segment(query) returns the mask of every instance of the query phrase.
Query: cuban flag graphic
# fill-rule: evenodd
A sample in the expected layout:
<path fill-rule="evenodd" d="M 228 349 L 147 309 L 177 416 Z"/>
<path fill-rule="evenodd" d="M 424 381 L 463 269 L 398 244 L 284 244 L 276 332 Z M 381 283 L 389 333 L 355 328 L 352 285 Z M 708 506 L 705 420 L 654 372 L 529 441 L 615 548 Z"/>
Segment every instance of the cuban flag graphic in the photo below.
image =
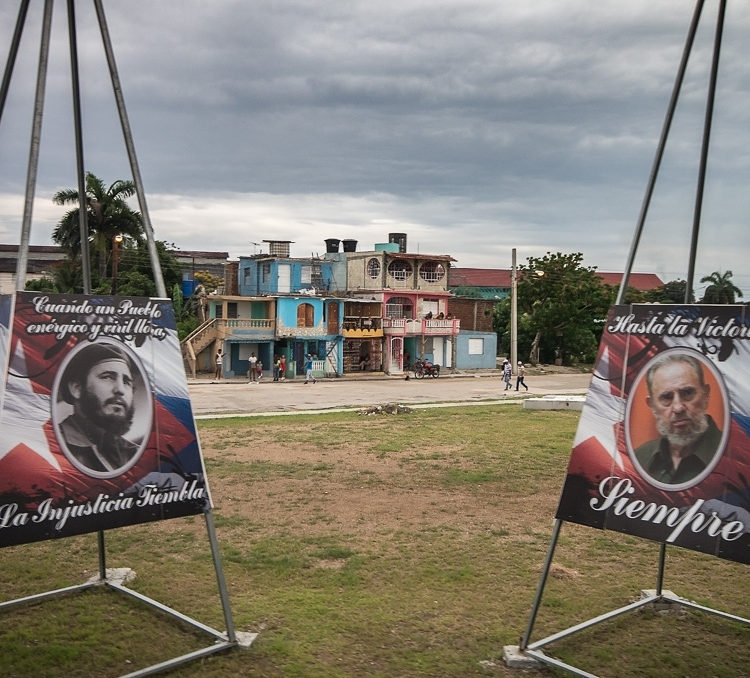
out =
<path fill-rule="evenodd" d="M 742 562 L 750 562 L 750 323 L 746 306 L 651 305 L 614 306 L 608 315 L 585 404 L 580 419 L 557 512 L 555 517 L 598 528 L 618 531 Z"/>
<path fill-rule="evenodd" d="M 199 513 L 210 509 L 211 503 L 170 300 L 19 292 L 0 299 L 0 546 L 18 544 Z"/>

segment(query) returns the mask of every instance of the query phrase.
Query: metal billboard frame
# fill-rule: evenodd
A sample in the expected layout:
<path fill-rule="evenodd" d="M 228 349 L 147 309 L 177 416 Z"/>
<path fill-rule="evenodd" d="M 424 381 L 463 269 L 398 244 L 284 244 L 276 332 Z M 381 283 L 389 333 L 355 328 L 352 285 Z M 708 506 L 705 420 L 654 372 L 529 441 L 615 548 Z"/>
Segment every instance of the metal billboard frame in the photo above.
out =
<path fill-rule="evenodd" d="M 214 641 L 206 647 L 127 674 L 124 678 L 133 678 L 155 674 L 203 657 L 241 645 L 247 648 L 255 638 L 255 634 L 244 634 L 241 642 L 235 630 L 211 507 L 203 510 L 226 628 L 225 632 L 217 630 L 123 585 L 107 574 L 104 531 L 97 531 L 99 570 L 98 579 L 86 583 L 49 591 L 0 603 L 0 610 L 35 603 L 101 586 L 120 594 L 125 595 L 209 635 Z M 24 207 L 16 273 L 16 291 L 23 291 L 26 280 L 33 203 L 36 184 L 54 0 L 45 0 L 44 5 L 26 182 Z M 103 7 L 102 0 L 93 0 L 125 144 L 141 213 L 157 295 L 162 298 L 168 298 L 164 283 L 129 121 Z M 66 0 L 67 8 L 78 188 L 81 206 L 85 190 L 82 125 L 75 12 L 75 0 Z M 30 0 L 20 0 L 18 15 L 0 90 L 0 122 L 3 113 L 26 19 Z M 84 294 L 91 294 L 91 280 L 88 251 L 88 229 L 85 209 L 80 209 L 81 252 Z"/>
<path fill-rule="evenodd" d="M 506 663 L 517 668 L 525 668 L 541 663 L 587 678 L 596 678 L 595 675 L 546 654 L 542 649 L 556 641 L 646 606 L 659 604 L 684 606 L 750 626 L 750 619 L 701 605 L 663 589 L 666 552 L 666 542 L 659 542 L 656 589 L 644 591 L 641 599 L 587 620 L 531 643 L 531 637 L 564 520 L 556 518 L 548 551 L 542 570 L 526 628 L 518 646 L 506 646 L 503 651 Z M 653 194 L 689 59 L 702 14 L 704 0 L 696 0 L 695 6 L 663 125 L 622 280 L 618 292 L 616 305 L 623 302 Z M 689 303 L 693 285 L 698 238 L 700 226 L 717 79 L 727 0 L 719 0 L 712 59 L 705 110 L 698 176 L 696 191 L 684 303 Z"/>

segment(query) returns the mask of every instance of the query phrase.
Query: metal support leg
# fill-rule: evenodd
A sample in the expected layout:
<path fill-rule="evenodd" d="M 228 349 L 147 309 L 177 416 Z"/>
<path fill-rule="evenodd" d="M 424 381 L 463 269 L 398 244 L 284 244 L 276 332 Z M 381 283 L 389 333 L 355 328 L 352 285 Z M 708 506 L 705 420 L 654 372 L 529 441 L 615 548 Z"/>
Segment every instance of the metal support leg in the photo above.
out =
<path fill-rule="evenodd" d="M 655 186 L 669 133 L 673 119 L 692 47 L 698 27 L 703 6 L 705 0 L 697 0 L 674 85 L 662 129 L 660 138 L 638 220 L 627 262 L 615 304 L 622 304 L 642 233 Z"/>
<path fill-rule="evenodd" d="M 229 642 L 236 644 L 237 640 L 226 583 L 223 570 L 213 516 L 210 508 L 205 514 L 206 525 L 210 543 L 214 565 L 224 616 L 227 633 L 227 638 Z"/>
<path fill-rule="evenodd" d="M 14 33 L 9 50 L 9 54 L 2 82 L 0 86 L 0 120 L 2 120 L 2 116 L 10 84 L 10 82 L 18 51 L 30 0 L 22 0 L 19 11 L 15 28 Z"/>
<path fill-rule="evenodd" d="M 29 242 L 38 164 L 48 61 L 49 57 L 50 37 L 52 18 L 53 0 L 45 0 L 35 98 L 26 185 L 24 209 L 16 272 L 16 291 L 24 290 L 27 275 Z"/>
<path fill-rule="evenodd" d="M 544 589 L 554 555 L 562 524 L 561 519 L 556 519 L 554 525 L 553 533 L 548 550 L 547 556 L 543 567 L 528 623 L 527 628 L 520 642 L 519 647 L 522 652 L 527 648 L 541 601 Z"/>
<path fill-rule="evenodd" d="M 106 553 L 105 546 L 104 531 L 100 530 L 97 534 L 98 549 L 99 561 L 99 576 L 102 581 L 106 579 Z"/>
<path fill-rule="evenodd" d="M 701 220 L 704 189 L 712 122 L 717 78 L 726 5 L 726 0 L 720 0 L 715 34 L 713 55 L 704 122 L 704 127 L 694 211 L 693 223 L 684 303 L 690 303 L 694 280 L 696 253 Z"/>
<path fill-rule="evenodd" d="M 132 172 L 147 241 L 155 284 L 158 296 L 164 298 L 168 296 L 164 282 L 154 236 L 153 228 L 150 219 L 142 180 L 136 155 L 132 132 L 130 126 L 110 38 L 101 0 L 93 0 L 96 11 L 118 111 L 125 144 Z"/>
<path fill-rule="evenodd" d="M 666 543 L 662 542 L 660 545 L 660 547 L 657 578 L 656 591 L 656 596 L 662 596 L 665 563 L 666 549 Z"/>
<path fill-rule="evenodd" d="M 71 76 L 73 103 L 75 141 L 79 204 L 79 221 L 81 261 L 83 285 L 83 294 L 91 294 L 91 280 L 87 218 L 88 203 L 86 191 L 81 106 L 76 27 L 75 20 L 75 0 L 67 0 L 68 14 L 69 44 L 71 66 Z"/>

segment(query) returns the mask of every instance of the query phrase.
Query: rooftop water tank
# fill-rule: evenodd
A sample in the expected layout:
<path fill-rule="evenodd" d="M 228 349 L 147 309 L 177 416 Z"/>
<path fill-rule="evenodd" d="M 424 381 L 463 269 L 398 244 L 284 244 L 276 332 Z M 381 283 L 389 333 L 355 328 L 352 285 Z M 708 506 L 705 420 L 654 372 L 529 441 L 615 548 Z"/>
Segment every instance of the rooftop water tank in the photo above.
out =
<path fill-rule="evenodd" d="M 331 238 L 332 239 L 325 239 L 326 249 L 326 253 L 339 253 L 339 248 L 340 240 Z"/>
<path fill-rule="evenodd" d="M 403 233 L 389 233 L 389 242 L 394 243 L 398 243 L 400 253 L 406 253 L 407 249 L 407 234 Z"/>
<path fill-rule="evenodd" d="M 356 252 L 357 240 L 351 239 L 342 239 L 343 247 L 343 252 Z"/>

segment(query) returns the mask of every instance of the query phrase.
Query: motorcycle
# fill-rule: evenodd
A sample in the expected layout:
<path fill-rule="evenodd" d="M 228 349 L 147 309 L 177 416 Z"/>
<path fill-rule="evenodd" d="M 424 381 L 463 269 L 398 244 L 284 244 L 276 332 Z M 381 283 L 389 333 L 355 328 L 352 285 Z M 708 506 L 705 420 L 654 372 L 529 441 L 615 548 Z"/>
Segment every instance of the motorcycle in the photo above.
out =
<path fill-rule="evenodd" d="M 414 370 L 415 378 L 420 379 L 429 376 L 435 378 L 439 377 L 440 366 L 423 359 L 417 359 L 414 364 Z"/>

